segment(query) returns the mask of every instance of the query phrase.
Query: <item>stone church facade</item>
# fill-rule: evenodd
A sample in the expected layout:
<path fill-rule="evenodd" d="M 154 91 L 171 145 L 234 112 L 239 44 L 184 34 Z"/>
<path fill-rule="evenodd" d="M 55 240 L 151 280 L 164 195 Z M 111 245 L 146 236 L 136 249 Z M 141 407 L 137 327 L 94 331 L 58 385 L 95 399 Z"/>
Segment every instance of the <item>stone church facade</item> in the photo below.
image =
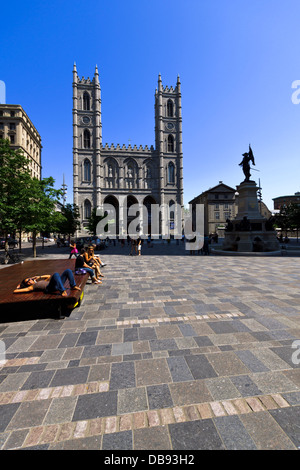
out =
<path fill-rule="evenodd" d="M 97 66 L 92 81 L 88 78 L 79 78 L 75 63 L 73 73 L 73 193 L 74 203 L 79 207 L 81 220 L 81 230 L 79 236 L 87 235 L 85 227 L 93 209 L 106 203 L 114 205 L 118 221 L 122 219 L 125 211 L 133 204 L 145 205 L 148 211 L 148 230 L 151 231 L 151 204 L 158 204 L 165 207 L 171 207 L 175 202 L 183 207 L 183 164 L 182 141 L 181 86 L 179 75 L 175 88 L 162 85 L 161 75 L 158 79 L 158 86 L 155 92 L 155 147 L 106 144 L 102 143 L 101 91 Z M 167 217 L 172 218 L 173 214 L 169 211 L 168 215 L 162 210 L 160 222 Z M 122 234 L 117 227 L 117 233 Z"/>

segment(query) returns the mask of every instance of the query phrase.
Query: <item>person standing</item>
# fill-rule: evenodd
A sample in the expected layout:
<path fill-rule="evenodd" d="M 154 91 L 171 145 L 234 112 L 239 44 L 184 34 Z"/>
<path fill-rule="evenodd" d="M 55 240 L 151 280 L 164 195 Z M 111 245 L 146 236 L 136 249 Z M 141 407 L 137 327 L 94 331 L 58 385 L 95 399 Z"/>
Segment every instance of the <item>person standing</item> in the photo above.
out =
<path fill-rule="evenodd" d="M 133 251 L 134 251 L 136 255 L 137 253 L 137 240 L 132 238 L 131 241 L 131 249 L 130 253 L 131 257 L 133 255 Z"/>
<path fill-rule="evenodd" d="M 138 256 L 141 256 L 142 242 L 142 240 L 140 236 L 137 241 L 137 244 Z"/>
<path fill-rule="evenodd" d="M 76 246 L 76 242 L 75 241 L 71 241 L 70 244 L 71 251 L 70 254 L 69 259 L 71 259 L 74 254 L 75 258 L 77 258 L 78 254 L 78 250 Z"/>

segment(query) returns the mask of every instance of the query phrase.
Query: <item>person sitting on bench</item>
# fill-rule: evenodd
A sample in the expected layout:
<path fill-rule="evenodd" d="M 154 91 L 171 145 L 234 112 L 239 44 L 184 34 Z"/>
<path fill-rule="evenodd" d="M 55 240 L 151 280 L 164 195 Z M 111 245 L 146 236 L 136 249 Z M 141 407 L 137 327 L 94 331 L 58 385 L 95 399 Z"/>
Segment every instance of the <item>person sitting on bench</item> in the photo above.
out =
<path fill-rule="evenodd" d="M 76 284 L 72 271 L 70 269 L 66 269 L 61 275 L 56 272 L 52 275 L 48 275 L 36 276 L 29 278 L 25 278 L 17 287 L 14 291 L 14 293 L 26 293 L 34 291 L 43 291 L 48 294 L 55 293 L 53 292 L 59 291 L 61 295 L 65 297 L 68 295 L 64 287 L 64 282 L 68 279 L 72 290 L 81 290 Z"/>
<path fill-rule="evenodd" d="M 100 269 L 101 263 L 99 259 L 94 253 L 94 248 L 90 245 L 85 252 L 83 254 L 84 260 L 87 266 L 91 267 L 95 271 L 97 279 L 101 278 L 99 277 L 104 277 L 104 275 L 102 274 Z"/>
<path fill-rule="evenodd" d="M 88 265 L 86 264 L 84 256 L 85 252 L 85 250 L 83 247 L 80 252 L 80 255 L 76 258 L 75 265 L 75 273 L 76 271 L 76 270 L 80 270 L 82 269 L 86 271 L 89 275 L 91 279 L 94 284 L 102 284 L 102 281 L 98 279 L 97 278 L 95 274 L 93 269 Z"/>

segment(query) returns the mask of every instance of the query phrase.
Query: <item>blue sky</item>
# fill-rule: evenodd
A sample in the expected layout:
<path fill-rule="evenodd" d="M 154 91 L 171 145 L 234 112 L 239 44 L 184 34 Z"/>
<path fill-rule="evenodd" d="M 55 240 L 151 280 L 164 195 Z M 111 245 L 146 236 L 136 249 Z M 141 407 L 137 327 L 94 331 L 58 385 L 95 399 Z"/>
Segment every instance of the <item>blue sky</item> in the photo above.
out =
<path fill-rule="evenodd" d="M 72 69 L 75 61 L 79 76 L 92 78 L 97 63 L 100 77 L 102 106 L 103 143 L 147 145 L 154 145 L 154 94 L 160 72 L 164 86 L 175 86 L 179 73 L 182 86 L 183 143 L 184 167 L 184 203 L 221 181 L 234 188 L 245 178 L 239 165 L 251 142 L 258 172 L 252 171 L 252 179 L 261 180 L 263 201 L 273 209 L 272 197 L 299 192 L 300 104 L 292 103 L 292 83 L 300 78 L 300 61 L 298 49 L 300 42 L 300 0 L 152 0 L 107 0 L 23 1 L 3 2 L 1 7 L 0 52 L 0 79 L 6 83 L 6 103 L 22 105 L 41 135 L 43 147 L 42 155 L 43 177 L 54 176 L 57 188 L 62 184 L 64 173 L 68 189 L 68 202 L 72 202 Z"/>

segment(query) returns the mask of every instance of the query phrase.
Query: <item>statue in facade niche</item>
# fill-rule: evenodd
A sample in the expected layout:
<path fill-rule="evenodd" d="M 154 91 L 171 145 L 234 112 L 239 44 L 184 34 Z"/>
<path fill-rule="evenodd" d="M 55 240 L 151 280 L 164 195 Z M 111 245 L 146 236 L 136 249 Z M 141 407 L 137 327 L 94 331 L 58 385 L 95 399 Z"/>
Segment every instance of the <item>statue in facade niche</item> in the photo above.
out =
<path fill-rule="evenodd" d="M 243 181 L 249 181 L 250 179 L 251 174 L 250 171 L 250 162 L 252 162 L 254 166 L 255 165 L 254 156 L 250 144 L 249 147 L 249 152 L 243 154 L 243 159 L 239 166 L 242 166 L 243 171 L 245 176 L 245 180 Z"/>
<path fill-rule="evenodd" d="M 127 175 L 128 173 L 128 178 L 133 178 L 133 170 L 131 166 L 129 166 L 128 169 Z"/>

